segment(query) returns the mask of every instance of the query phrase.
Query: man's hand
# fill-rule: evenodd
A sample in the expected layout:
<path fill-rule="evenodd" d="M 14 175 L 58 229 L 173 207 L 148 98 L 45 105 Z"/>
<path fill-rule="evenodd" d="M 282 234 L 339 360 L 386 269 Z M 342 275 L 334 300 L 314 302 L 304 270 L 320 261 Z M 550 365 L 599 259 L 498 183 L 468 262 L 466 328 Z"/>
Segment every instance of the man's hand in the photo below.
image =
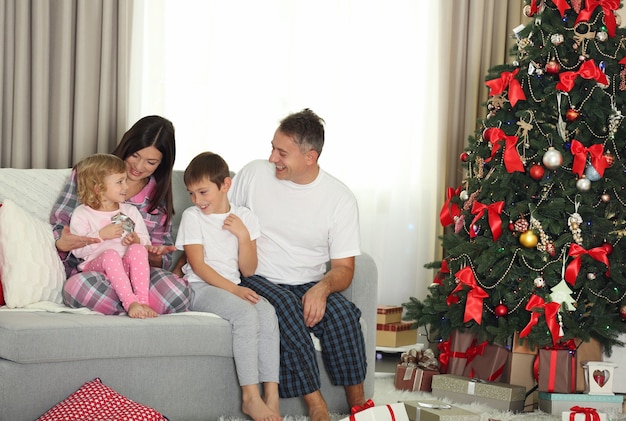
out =
<path fill-rule="evenodd" d="M 57 249 L 62 252 L 69 252 L 75 249 L 81 248 L 92 244 L 100 242 L 100 239 L 91 237 L 83 236 L 76 235 L 71 233 L 69 226 L 64 226 L 60 237 L 56 240 L 55 244 Z"/>
<path fill-rule="evenodd" d="M 313 327 L 324 317 L 326 309 L 327 298 L 329 293 L 323 283 L 319 282 L 308 290 L 304 295 L 302 299 L 304 321 L 307 327 Z"/>

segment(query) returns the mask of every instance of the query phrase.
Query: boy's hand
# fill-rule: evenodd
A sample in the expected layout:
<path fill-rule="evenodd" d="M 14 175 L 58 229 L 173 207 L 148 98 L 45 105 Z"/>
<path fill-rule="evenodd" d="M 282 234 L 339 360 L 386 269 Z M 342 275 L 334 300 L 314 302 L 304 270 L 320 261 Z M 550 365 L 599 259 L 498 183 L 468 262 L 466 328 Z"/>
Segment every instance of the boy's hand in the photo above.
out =
<path fill-rule="evenodd" d="M 248 230 L 242 220 L 237 216 L 231 213 L 226 218 L 224 221 L 223 228 L 228 231 L 235 235 L 239 240 L 249 239 L 250 237 Z"/>
<path fill-rule="evenodd" d="M 235 290 L 235 295 L 236 295 L 245 300 L 253 304 L 255 304 L 259 302 L 260 298 L 258 294 L 253 290 L 249 288 L 245 287 L 237 286 Z"/>

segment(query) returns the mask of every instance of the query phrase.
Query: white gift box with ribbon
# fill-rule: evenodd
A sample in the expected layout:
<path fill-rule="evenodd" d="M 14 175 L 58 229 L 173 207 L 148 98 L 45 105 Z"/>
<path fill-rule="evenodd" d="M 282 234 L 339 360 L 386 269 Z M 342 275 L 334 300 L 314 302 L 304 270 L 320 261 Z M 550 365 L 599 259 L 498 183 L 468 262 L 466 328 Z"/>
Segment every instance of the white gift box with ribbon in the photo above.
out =
<path fill-rule="evenodd" d="M 385 405 L 373 406 L 355 413 L 341 420 L 342 421 L 409 421 L 404 403 L 394 403 Z"/>

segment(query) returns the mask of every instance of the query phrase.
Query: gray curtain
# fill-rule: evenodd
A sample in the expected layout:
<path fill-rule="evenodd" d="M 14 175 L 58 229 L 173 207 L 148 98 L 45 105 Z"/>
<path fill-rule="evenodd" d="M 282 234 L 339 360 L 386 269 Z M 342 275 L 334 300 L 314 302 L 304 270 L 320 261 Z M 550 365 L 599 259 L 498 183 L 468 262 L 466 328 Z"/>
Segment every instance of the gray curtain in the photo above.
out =
<path fill-rule="evenodd" d="M 128 83 L 132 0 L 0 0 L 0 167 L 29 168 L 61 168 L 71 166 L 84 156 L 97 152 L 110 152 L 117 143 L 127 124 Z"/>
<path fill-rule="evenodd" d="M 447 145 L 444 179 L 445 187 L 458 187 L 462 179 L 462 175 L 459 157 L 467 143 L 468 136 L 473 134 L 477 126 L 477 119 L 485 117 L 486 113 L 482 105 L 488 99 L 488 89 L 484 83 L 489 67 L 513 61 L 508 52 L 515 42 L 512 29 L 521 24 L 526 24 L 532 20 L 523 14 L 524 0 L 440 0 L 441 20 L 441 28 L 449 28 L 441 32 L 443 53 L 439 64 L 441 73 L 441 96 L 439 128 L 440 140 Z M 444 198 L 442 193 L 441 203 Z"/>

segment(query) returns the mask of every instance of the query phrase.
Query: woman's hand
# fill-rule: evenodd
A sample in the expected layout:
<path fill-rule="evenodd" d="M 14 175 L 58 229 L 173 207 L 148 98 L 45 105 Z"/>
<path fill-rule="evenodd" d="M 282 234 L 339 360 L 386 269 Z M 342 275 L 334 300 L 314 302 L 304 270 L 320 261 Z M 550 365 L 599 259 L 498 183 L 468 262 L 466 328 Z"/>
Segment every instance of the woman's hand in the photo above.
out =
<path fill-rule="evenodd" d="M 176 247 L 172 245 L 167 246 L 167 245 L 154 246 L 152 245 L 147 245 L 146 248 L 149 253 L 148 257 L 150 266 L 155 267 L 161 268 L 163 265 L 163 260 L 162 255 L 175 251 Z"/>
<path fill-rule="evenodd" d="M 86 246 L 92 244 L 100 242 L 100 239 L 91 237 L 83 236 L 76 235 L 71 233 L 69 226 L 64 226 L 60 237 L 56 240 L 55 244 L 57 249 L 62 252 L 69 252 L 75 249 L 81 248 Z"/>

